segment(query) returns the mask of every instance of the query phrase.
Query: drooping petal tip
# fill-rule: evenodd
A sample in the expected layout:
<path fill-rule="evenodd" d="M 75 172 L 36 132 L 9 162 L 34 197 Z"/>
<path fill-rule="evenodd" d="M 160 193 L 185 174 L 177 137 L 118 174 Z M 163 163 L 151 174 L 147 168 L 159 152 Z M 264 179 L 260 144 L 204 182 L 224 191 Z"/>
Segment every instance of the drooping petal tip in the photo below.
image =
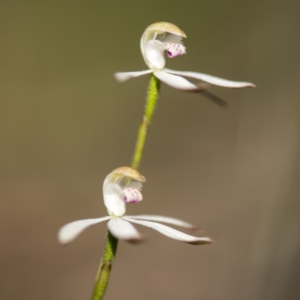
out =
<path fill-rule="evenodd" d="M 199 238 L 198 241 L 186 242 L 187 243 L 193 245 L 203 245 L 215 243 L 214 242 L 212 239 L 208 238 Z"/>
<path fill-rule="evenodd" d="M 251 83 L 250 82 L 248 87 L 252 87 L 253 88 L 257 87 L 255 84 Z"/>

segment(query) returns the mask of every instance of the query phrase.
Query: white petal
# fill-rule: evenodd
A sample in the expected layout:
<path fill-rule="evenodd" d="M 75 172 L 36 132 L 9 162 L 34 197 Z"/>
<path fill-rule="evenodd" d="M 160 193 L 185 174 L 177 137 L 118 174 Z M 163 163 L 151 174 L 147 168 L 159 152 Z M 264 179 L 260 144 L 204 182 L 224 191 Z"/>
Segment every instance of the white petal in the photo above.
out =
<path fill-rule="evenodd" d="M 154 74 L 156 77 L 168 85 L 172 87 L 180 90 L 189 91 L 195 91 L 199 90 L 199 87 L 185 79 L 185 78 L 167 73 L 164 68 L 164 70 L 160 71 L 155 71 Z"/>
<path fill-rule="evenodd" d="M 196 72 L 176 71 L 168 69 L 164 69 L 164 71 L 173 74 L 192 78 L 196 79 L 215 85 L 223 87 L 234 88 L 239 88 L 254 87 L 256 86 L 252 83 L 246 82 L 241 82 L 228 80 L 217 77 L 210 75 Z"/>
<path fill-rule="evenodd" d="M 105 205 L 108 210 L 109 214 L 116 216 L 121 216 L 125 214 L 126 210 L 126 205 L 124 199 L 124 195 L 120 186 L 116 184 L 112 183 L 107 183 L 109 184 L 104 185 L 103 190 L 104 203 Z"/>
<path fill-rule="evenodd" d="M 109 221 L 107 225 L 110 232 L 115 238 L 132 242 L 140 241 L 142 238 L 141 236 L 134 226 L 128 222 L 122 219 L 123 218 L 114 217 Z"/>
<path fill-rule="evenodd" d="M 129 217 L 133 219 L 149 221 L 160 222 L 165 223 L 171 225 L 182 227 L 191 230 L 196 230 L 201 229 L 197 226 L 195 226 L 189 223 L 179 219 L 170 217 L 155 215 L 138 215 L 130 216 L 126 215 L 126 217 Z"/>
<path fill-rule="evenodd" d="M 145 70 L 145 71 L 127 72 L 119 72 L 114 74 L 114 78 L 115 77 L 117 81 L 122 82 L 129 80 L 129 79 L 139 77 L 148 74 L 152 72 L 152 70 Z"/>
<path fill-rule="evenodd" d="M 165 45 L 161 41 L 155 40 L 151 40 L 147 42 L 145 49 L 145 56 L 146 62 L 149 68 L 152 69 L 158 69 L 160 70 L 164 68 L 165 64 L 165 60 L 164 55 Z"/>
<path fill-rule="evenodd" d="M 196 237 L 189 235 L 162 224 L 157 223 L 148 221 L 141 220 L 137 220 L 133 218 L 127 217 L 129 216 L 124 216 L 123 219 L 124 219 L 133 223 L 134 223 L 148 227 L 149 227 L 157 231 L 170 238 L 180 241 L 185 242 L 190 244 L 199 245 L 205 244 L 214 242 L 209 238 L 205 237 Z"/>
<path fill-rule="evenodd" d="M 58 237 L 60 243 L 62 244 L 66 244 L 70 242 L 76 238 L 81 232 L 90 226 L 107 220 L 110 219 L 110 216 L 108 216 L 101 218 L 89 219 L 81 220 L 72 222 L 65 225 L 59 230 Z"/>
<path fill-rule="evenodd" d="M 143 58 L 148 67 L 149 66 L 146 58 L 145 51 L 148 40 L 149 41 L 156 38 L 157 34 L 156 32 L 152 31 L 145 30 L 145 31 L 141 38 L 140 42 L 140 46 Z"/>

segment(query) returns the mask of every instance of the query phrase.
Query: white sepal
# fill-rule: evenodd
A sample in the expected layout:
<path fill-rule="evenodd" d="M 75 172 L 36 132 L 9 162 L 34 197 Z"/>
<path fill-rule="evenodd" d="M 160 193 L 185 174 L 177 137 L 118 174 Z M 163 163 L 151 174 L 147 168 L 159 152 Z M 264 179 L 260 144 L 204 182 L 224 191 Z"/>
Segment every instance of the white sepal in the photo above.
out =
<path fill-rule="evenodd" d="M 230 80 L 224 79 L 210 75 L 202 73 L 185 71 L 176 71 L 165 68 L 164 71 L 170 73 L 168 74 L 172 74 L 181 76 L 188 77 L 199 80 L 209 83 L 213 85 L 230 88 L 240 88 L 255 87 L 255 85 L 251 83 L 247 82 L 232 81 Z"/>
<path fill-rule="evenodd" d="M 113 236 L 118 239 L 124 240 L 132 242 L 140 241 L 142 238 L 141 236 L 134 226 L 121 218 L 115 218 L 113 217 L 108 223 L 107 225 L 108 229 Z"/>
<path fill-rule="evenodd" d="M 167 73 L 165 70 L 161 70 L 163 71 L 155 71 L 154 74 L 158 79 L 170 86 L 177 89 L 185 91 L 195 91 L 199 90 L 199 87 L 185 79 L 185 78 Z"/>
<path fill-rule="evenodd" d="M 84 230 L 90 226 L 107 220 L 110 219 L 110 216 L 106 216 L 106 217 L 91 219 L 80 220 L 69 223 L 65 225 L 59 230 L 58 237 L 59 242 L 64 245 L 72 241 Z"/>
<path fill-rule="evenodd" d="M 149 221 L 139 220 L 134 219 L 127 216 L 125 216 L 122 218 L 133 223 L 145 226 L 153 229 L 170 238 L 187 243 L 197 245 L 201 245 L 210 243 L 214 242 L 209 238 L 205 237 L 197 237 L 189 235 L 162 224 L 157 223 Z"/>
<path fill-rule="evenodd" d="M 122 82 L 129 80 L 129 79 L 139 77 L 147 74 L 152 73 L 152 70 L 144 70 L 144 71 L 126 72 L 118 72 L 114 74 L 114 78 L 115 77 L 117 81 Z"/>
<path fill-rule="evenodd" d="M 158 40 L 152 40 L 148 41 L 145 48 L 145 52 L 146 62 L 149 68 L 152 69 L 158 69 L 160 70 L 164 68 L 165 64 L 164 52 L 166 48 L 165 47 L 164 43 Z"/>
<path fill-rule="evenodd" d="M 115 216 L 122 216 L 125 214 L 126 210 L 126 205 L 124 199 L 124 195 L 120 186 L 116 184 L 112 183 L 107 183 L 107 184 L 103 186 L 103 191 L 104 203 L 107 209 L 109 214 Z"/>
<path fill-rule="evenodd" d="M 198 230 L 201 228 L 198 226 L 196 226 L 184 221 L 180 219 L 170 217 L 155 215 L 137 215 L 129 216 L 127 215 L 125 216 L 134 219 L 148 221 L 160 222 L 165 223 L 171 225 L 182 227 L 191 230 Z"/>

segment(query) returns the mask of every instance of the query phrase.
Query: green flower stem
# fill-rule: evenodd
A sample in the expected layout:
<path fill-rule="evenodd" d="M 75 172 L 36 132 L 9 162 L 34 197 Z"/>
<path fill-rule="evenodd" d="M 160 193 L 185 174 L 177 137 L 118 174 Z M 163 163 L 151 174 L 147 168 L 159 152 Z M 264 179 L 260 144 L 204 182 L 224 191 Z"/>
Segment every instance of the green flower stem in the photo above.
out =
<path fill-rule="evenodd" d="M 132 163 L 131 168 L 138 169 L 142 156 L 146 138 L 148 126 L 150 124 L 156 105 L 159 93 L 160 82 L 152 73 L 150 80 L 148 88 L 147 98 L 142 122 L 139 127 L 136 145 L 135 149 Z M 108 283 L 111 269 L 113 261 L 115 257 L 116 252 L 118 243 L 118 239 L 112 236 L 109 231 L 107 231 L 106 244 L 103 256 L 101 260 L 96 278 L 95 286 L 93 291 L 92 300 L 99 300 L 103 299 Z"/>
<path fill-rule="evenodd" d="M 150 124 L 156 105 L 159 94 L 160 81 L 152 74 L 150 80 L 148 88 L 148 92 L 147 97 L 145 109 L 142 122 L 139 127 L 137 140 L 135 150 L 131 167 L 135 169 L 138 169 L 142 156 L 145 142 L 147 133 L 148 125 Z"/>
<path fill-rule="evenodd" d="M 111 235 L 109 231 L 107 231 L 106 244 L 103 256 L 101 261 L 99 267 L 96 279 L 96 281 L 93 293 L 92 300 L 99 300 L 103 299 L 107 286 L 111 269 L 112 265 L 116 252 L 118 241 L 118 240 Z"/>

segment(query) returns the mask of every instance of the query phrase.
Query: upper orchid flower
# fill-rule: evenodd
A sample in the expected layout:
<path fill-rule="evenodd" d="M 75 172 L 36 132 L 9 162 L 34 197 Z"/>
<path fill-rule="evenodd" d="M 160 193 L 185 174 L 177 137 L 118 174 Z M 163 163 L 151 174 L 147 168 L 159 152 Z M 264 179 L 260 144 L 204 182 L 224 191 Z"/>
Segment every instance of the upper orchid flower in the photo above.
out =
<path fill-rule="evenodd" d="M 133 72 L 119 72 L 114 75 L 116 79 L 121 82 L 147 74 L 152 73 L 160 80 L 170 86 L 180 90 L 191 91 L 198 91 L 203 90 L 203 85 L 193 83 L 182 77 L 189 77 L 210 84 L 230 88 L 238 88 L 255 87 L 253 83 L 232 81 L 201 73 L 195 72 L 188 72 L 176 71 L 165 68 L 165 62 L 164 51 L 166 51 L 169 58 L 171 58 L 186 54 L 186 49 L 182 42 L 182 38 L 186 38 L 186 34 L 179 28 L 173 24 L 165 22 L 158 22 L 147 27 L 141 39 L 140 44 L 142 54 L 145 62 L 149 68 L 149 70 Z"/>
<path fill-rule="evenodd" d="M 149 227 L 173 239 L 196 245 L 211 243 L 212 239 L 205 237 L 196 237 L 189 235 L 157 222 L 161 222 L 172 225 L 179 226 L 188 229 L 195 229 L 196 227 L 188 223 L 178 219 L 168 217 L 153 215 L 143 215 L 129 216 L 125 215 L 126 209 L 126 203 L 135 203 L 142 200 L 141 188 L 146 179 L 137 171 L 129 167 L 121 167 L 116 169 L 105 178 L 103 188 L 104 203 L 107 209 L 109 215 L 105 217 L 92 219 L 88 219 L 76 221 L 66 224 L 60 230 L 58 236 L 60 243 L 65 244 L 70 242 L 76 238 L 83 230 L 92 225 L 108 220 L 107 226 L 109 231 L 115 238 L 130 241 L 137 241 L 141 240 L 141 235 L 131 223 L 142 225 Z"/>

